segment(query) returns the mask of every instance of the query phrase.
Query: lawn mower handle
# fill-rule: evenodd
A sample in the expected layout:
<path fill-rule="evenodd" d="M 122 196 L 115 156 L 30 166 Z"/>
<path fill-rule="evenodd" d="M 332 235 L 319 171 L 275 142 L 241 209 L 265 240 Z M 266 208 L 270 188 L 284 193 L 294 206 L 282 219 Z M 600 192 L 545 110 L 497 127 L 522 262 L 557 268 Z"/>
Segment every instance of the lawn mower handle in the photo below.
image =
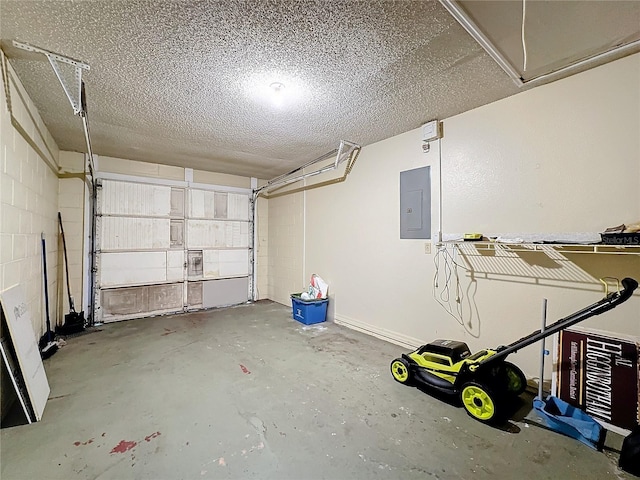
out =
<path fill-rule="evenodd" d="M 627 277 L 621 281 L 624 290 L 611 293 L 599 301 L 573 314 L 559 320 L 550 325 L 543 331 L 537 330 L 526 336 L 507 346 L 498 347 L 496 354 L 479 363 L 478 367 L 497 361 L 504 360 L 509 354 L 543 339 L 573 325 L 596 315 L 603 313 L 612 309 L 629 299 L 638 286 L 638 281 Z"/>

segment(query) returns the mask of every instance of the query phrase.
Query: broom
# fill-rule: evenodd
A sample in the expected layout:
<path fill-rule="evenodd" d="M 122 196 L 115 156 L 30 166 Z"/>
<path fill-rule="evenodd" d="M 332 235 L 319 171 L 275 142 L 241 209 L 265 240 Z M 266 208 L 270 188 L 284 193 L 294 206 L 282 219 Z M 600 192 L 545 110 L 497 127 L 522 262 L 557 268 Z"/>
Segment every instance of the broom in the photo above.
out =
<path fill-rule="evenodd" d="M 42 359 L 46 359 L 55 354 L 58 349 L 58 345 L 54 340 L 54 334 L 51 330 L 49 311 L 48 286 L 46 260 L 46 246 L 44 232 L 41 235 L 43 263 L 44 289 L 46 320 L 46 327 L 47 329 L 44 335 L 39 339 L 39 348 Z"/>
<path fill-rule="evenodd" d="M 64 324 L 56 326 L 56 332 L 60 335 L 68 335 L 80 332 L 84 330 L 85 326 L 84 312 L 76 312 L 73 297 L 71 296 L 69 276 L 69 272 L 67 254 L 66 244 L 62 220 L 60 212 L 58 212 L 58 219 L 62 238 L 66 273 L 66 280 L 69 304 L 70 312 L 66 314 Z"/>

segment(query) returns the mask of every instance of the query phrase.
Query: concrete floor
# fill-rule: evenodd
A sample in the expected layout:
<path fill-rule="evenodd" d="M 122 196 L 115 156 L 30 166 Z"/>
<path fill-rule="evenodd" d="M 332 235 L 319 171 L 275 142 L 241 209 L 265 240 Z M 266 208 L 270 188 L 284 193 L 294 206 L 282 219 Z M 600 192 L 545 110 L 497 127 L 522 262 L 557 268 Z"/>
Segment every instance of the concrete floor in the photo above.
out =
<path fill-rule="evenodd" d="M 572 439 L 515 420 L 501 429 L 486 426 L 468 417 L 463 409 L 393 381 L 388 363 L 404 349 L 330 323 L 307 327 L 292 320 L 289 308 L 268 301 L 252 305 L 184 315 L 143 319 L 101 326 L 99 331 L 68 339 L 68 344 L 45 363 L 52 392 L 41 422 L 1 430 L 1 480 L 32 479 L 470 479 L 527 477 L 533 479 L 632 478 L 616 468 L 616 453 L 598 453 Z"/>

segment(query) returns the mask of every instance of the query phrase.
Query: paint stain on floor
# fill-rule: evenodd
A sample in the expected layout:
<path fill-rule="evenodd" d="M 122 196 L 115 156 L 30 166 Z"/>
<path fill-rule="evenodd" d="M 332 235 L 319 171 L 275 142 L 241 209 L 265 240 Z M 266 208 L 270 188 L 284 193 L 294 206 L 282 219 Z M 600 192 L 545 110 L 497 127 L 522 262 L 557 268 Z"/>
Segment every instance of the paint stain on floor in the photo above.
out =
<path fill-rule="evenodd" d="M 161 435 L 162 434 L 158 431 L 159 432 L 155 432 L 147 436 L 146 436 L 144 440 L 147 442 L 149 442 L 153 439 Z"/>
<path fill-rule="evenodd" d="M 92 438 L 87 441 L 83 442 L 78 441 L 74 442 L 74 446 L 78 447 L 76 446 L 86 445 L 90 444 L 94 442 L 94 438 Z"/>
<path fill-rule="evenodd" d="M 172 330 L 168 328 L 164 328 L 165 332 L 161 334 L 161 336 L 165 336 L 177 332 L 174 330 Z"/>
<path fill-rule="evenodd" d="M 251 373 L 244 365 L 240 364 L 239 365 L 243 373 L 247 374 L 251 374 Z"/>
<path fill-rule="evenodd" d="M 121 440 L 120 443 L 113 448 L 110 453 L 112 454 L 117 453 L 124 453 L 134 448 L 137 444 L 137 442 L 133 441 L 129 441 Z"/>
<path fill-rule="evenodd" d="M 124 453 L 135 448 L 139 443 L 135 441 L 131 441 L 121 440 L 120 443 L 113 448 L 110 453 L 112 454 L 117 453 Z M 155 438 L 161 435 L 161 432 L 157 431 L 145 437 L 144 436 L 144 441 L 149 442 Z M 90 443 L 94 440 L 92 439 L 88 442 Z"/>

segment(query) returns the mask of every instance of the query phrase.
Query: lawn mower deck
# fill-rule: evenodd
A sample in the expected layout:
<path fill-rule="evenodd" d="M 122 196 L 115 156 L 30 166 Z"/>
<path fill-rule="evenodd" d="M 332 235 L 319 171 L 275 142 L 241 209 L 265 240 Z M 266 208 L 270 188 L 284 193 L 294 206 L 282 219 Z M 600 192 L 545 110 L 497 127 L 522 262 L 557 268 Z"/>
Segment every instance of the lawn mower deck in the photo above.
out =
<path fill-rule="evenodd" d="M 420 347 L 412 352 L 394 360 L 391 365 L 391 371 L 395 380 L 401 383 L 422 386 L 441 393 L 459 397 L 468 413 L 481 422 L 496 422 L 504 410 L 506 397 L 519 395 L 526 389 L 526 378 L 517 366 L 503 360 L 486 365 L 482 363 L 496 354 L 496 350 L 482 350 L 473 355 L 465 342 L 440 339 Z"/>

